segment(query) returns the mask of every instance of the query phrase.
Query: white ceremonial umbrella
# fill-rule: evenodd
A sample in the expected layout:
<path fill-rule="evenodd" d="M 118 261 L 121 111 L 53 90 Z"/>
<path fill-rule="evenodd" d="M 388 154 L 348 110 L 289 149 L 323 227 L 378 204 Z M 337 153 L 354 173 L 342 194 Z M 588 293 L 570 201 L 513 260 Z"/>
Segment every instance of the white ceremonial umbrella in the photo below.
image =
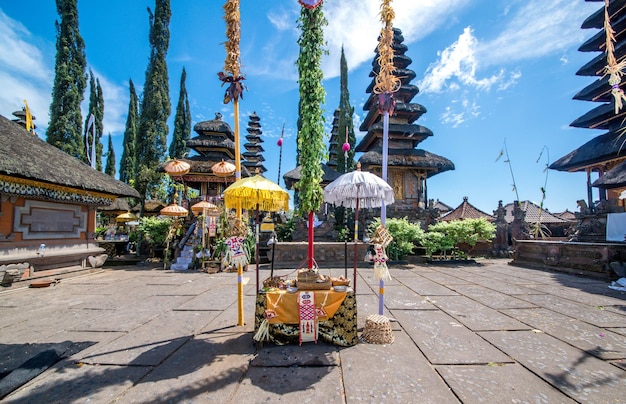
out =
<path fill-rule="evenodd" d="M 354 282 L 353 287 L 356 292 L 356 256 L 358 236 L 358 216 L 360 207 L 371 208 L 380 207 L 384 204 L 386 206 L 395 202 L 393 188 L 385 181 L 373 173 L 361 171 L 359 163 L 356 170 L 342 175 L 325 187 L 324 192 L 324 201 L 330 203 L 355 209 L 354 255 Z"/>

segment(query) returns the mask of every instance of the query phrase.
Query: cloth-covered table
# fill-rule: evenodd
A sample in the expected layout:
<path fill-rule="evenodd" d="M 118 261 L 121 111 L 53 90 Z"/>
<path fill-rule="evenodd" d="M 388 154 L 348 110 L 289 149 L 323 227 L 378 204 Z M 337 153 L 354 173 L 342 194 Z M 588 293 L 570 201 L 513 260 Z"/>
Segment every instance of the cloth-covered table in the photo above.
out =
<path fill-rule="evenodd" d="M 319 331 L 317 339 L 340 346 L 353 346 L 358 342 L 356 297 L 354 291 L 344 292 L 335 292 L 331 290 L 314 291 L 316 308 L 322 308 L 328 315 L 323 317 L 318 317 Z M 265 341 L 280 345 L 299 342 L 298 305 L 298 293 L 289 293 L 283 290 L 274 292 L 259 292 L 256 299 L 255 322 L 255 335 L 266 316 L 266 312 L 268 308 L 273 311 L 274 317 L 269 320 L 269 339 Z"/>

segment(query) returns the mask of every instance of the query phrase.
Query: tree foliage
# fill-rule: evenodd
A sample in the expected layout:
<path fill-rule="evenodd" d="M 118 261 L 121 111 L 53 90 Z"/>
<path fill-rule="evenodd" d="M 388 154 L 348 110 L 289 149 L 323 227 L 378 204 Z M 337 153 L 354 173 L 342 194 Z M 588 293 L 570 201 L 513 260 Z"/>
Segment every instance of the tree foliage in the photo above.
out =
<path fill-rule="evenodd" d="M 129 80 L 130 98 L 125 129 L 123 141 L 123 150 L 120 165 L 120 181 L 129 184 L 134 181 L 135 176 L 136 146 L 139 119 L 138 102 L 138 98 L 132 79 Z"/>
<path fill-rule="evenodd" d="M 346 58 L 342 47 L 340 63 L 340 98 L 336 148 L 337 162 L 337 171 L 341 173 L 352 171 L 354 167 L 354 160 L 356 139 L 354 131 L 353 117 L 354 109 L 350 104 L 349 98 L 350 96 L 348 86 L 348 72 Z M 346 141 L 347 134 L 347 141 L 350 145 L 350 149 L 346 154 L 342 149 L 343 145 Z"/>
<path fill-rule="evenodd" d="M 52 93 L 52 100 L 50 108 L 50 119 L 47 131 L 47 142 L 52 145 L 81 160 L 86 161 L 85 147 L 82 135 L 82 117 L 80 106 L 83 99 L 86 85 L 86 62 L 85 45 L 79 31 L 77 0 L 56 0 L 57 11 L 62 20 L 55 22 L 56 35 L 55 75 Z"/>
<path fill-rule="evenodd" d="M 175 117 L 173 137 L 169 149 L 169 154 L 170 158 L 182 158 L 189 150 L 186 143 L 190 136 L 191 130 L 191 117 L 189 101 L 185 83 L 186 79 L 186 70 L 183 68 L 180 81 L 180 93 Z"/>
<path fill-rule="evenodd" d="M 147 68 L 140 114 L 138 135 L 136 143 L 135 182 L 135 187 L 144 201 L 153 188 L 158 185 L 159 179 L 162 175 L 157 169 L 159 165 L 164 159 L 166 151 L 166 140 L 168 132 L 167 120 L 171 112 L 169 96 L 168 74 L 166 60 L 170 37 L 169 26 L 171 12 L 169 0 L 157 0 L 154 14 L 148 9 L 149 14 L 150 32 L 149 36 L 151 48 L 150 60 Z"/>
<path fill-rule="evenodd" d="M 102 171 L 102 162 L 103 146 L 101 140 L 103 133 L 104 101 L 102 90 L 102 88 L 98 79 L 94 77 L 93 71 L 89 70 L 89 85 L 90 91 L 88 111 L 84 126 L 86 134 L 85 138 L 87 143 L 86 150 L 91 150 L 92 145 L 95 145 L 95 167 L 98 171 Z M 94 142 L 93 135 L 93 129 L 89 127 L 89 121 L 92 114 L 94 117 L 94 124 L 96 137 Z M 87 156 L 88 162 L 91 156 Z"/>
<path fill-rule="evenodd" d="M 428 231 L 421 240 L 420 243 L 426 251 L 427 255 L 432 256 L 436 251 L 444 252 L 452 250 L 462 244 L 466 244 L 470 247 L 474 247 L 479 241 L 491 241 L 495 237 L 496 227 L 484 218 L 477 219 L 455 220 L 447 222 L 439 222 L 429 226 Z"/>
<path fill-rule="evenodd" d="M 299 120 L 300 124 L 297 143 L 299 162 L 301 169 L 301 178 L 295 185 L 299 198 L 299 213 L 304 214 L 315 211 L 320 207 L 323 201 L 323 191 L 321 185 L 323 173 L 321 165 L 324 158 L 325 145 L 323 141 L 324 137 L 324 111 L 322 106 L 325 102 L 325 91 L 322 84 L 323 74 L 321 67 L 321 62 L 324 44 L 323 29 L 327 23 L 322 10 L 322 5 L 313 9 L 302 7 L 298 25 L 301 30 L 301 35 L 298 40 L 300 50 L 297 62 L 299 74 Z"/>
<path fill-rule="evenodd" d="M 415 223 L 410 223 L 406 217 L 404 218 L 387 218 L 385 226 L 386 230 L 392 235 L 393 239 L 390 244 L 386 247 L 386 252 L 391 260 L 399 260 L 405 258 L 405 256 L 411 254 L 416 246 L 424 236 L 424 232 L 420 225 Z M 368 229 L 371 235 L 381 223 L 380 218 L 376 218 L 370 225 Z"/>
<path fill-rule="evenodd" d="M 104 173 L 111 176 L 111 177 L 115 177 L 116 171 L 116 160 L 115 151 L 113 145 L 111 134 L 109 132 L 108 141 L 108 148 L 106 164 Z"/>

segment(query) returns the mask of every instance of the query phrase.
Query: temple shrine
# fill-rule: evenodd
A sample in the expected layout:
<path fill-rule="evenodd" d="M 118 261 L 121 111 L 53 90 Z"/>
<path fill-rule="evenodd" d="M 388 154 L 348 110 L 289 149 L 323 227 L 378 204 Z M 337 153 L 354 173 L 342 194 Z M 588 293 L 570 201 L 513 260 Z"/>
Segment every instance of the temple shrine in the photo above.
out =
<path fill-rule="evenodd" d="M 183 182 L 185 186 L 191 187 L 199 190 L 202 199 L 218 198 L 226 188 L 235 181 L 235 173 L 227 175 L 218 175 L 212 171 L 212 167 L 223 161 L 234 165 L 235 151 L 234 134 L 229 124 L 223 121 L 221 113 L 216 113 L 215 119 L 199 122 L 193 128 L 198 135 L 188 140 L 186 144 L 191 149 L 198 153 L 188 158 L 179 159 L 190 164 L 190 171 L 181 177 L 174 177 L 175 181 Z M 246 166 L 242 164 L 242 177 L 250 176 Z"/>
<path fill-rule="evenodd" d="M 455 169 L 454 164 L 446 158 L 416 147 L 423 141 L 434 134 L 430 129 L 415 123 L 427 110 L 424 106 L 410 101 L 419 91 L 418 87 L 410 82 L 416 77 L 416 73 L 407 67 L 413 62 L 406 54 L 407 50 L 401 30 L 395 27 L 393 41 L 395 74 L 401 81 L 400 90 L 393 94 L 396 103 L 394 111 L 389 120 L 388 143 L 388 176 L 387 181 L 394 189 L 395 203 L 387 209 L 387 217 L 406 217 L 411 221 L 419 220 L 426 224 L 431 223 L 438 215 L 432 207 L 428 206 L 427 179 L 440 173 Z M 378 59 L 379 55 L 377 51 L 372 64 L 373 68 L 370 74 L 372 80 L 366 91 L 370 95 L 363 107 L 367 114 L 360 127 L 360 131 L 367 132 L 354 151 L 363 153 L 359 159 L 363 171 L 369 171 L 382 177 L 382 164 L 383 128 L 382 115 L 379 111 L 373 90 L 376 76 L 379 70 Z"/>

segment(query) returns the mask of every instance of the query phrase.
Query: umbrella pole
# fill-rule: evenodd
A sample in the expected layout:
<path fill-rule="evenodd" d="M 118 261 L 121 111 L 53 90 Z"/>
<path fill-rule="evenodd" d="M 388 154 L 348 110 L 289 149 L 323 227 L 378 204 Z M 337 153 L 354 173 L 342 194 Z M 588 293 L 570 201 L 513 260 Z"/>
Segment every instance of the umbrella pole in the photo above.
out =
<path fill-rule="evenodd" d="M 313 269 L 314 253 L 314 248 L 313 244 L 314 236 L 314 212 L 310 210 L 308 220 L 309 224 L 308 229 L 308 269 Z"/>
<path fill-rule="evenodd" d="M 359 199 L 358 195 L 359 187 L 357 187 L 357 197 L 356 201 L 355 220 L 354 246 L 354 251 L 353 255 L 354 255 L 353 283 L 353 288 L 356 293 L 357 268 L 357 252 L 358 230 L 358 225 L 359 203 Z"/>
<path fill-rule="evenodd" d="M 274 265 L 274 261 L 275 245 L 277 241 L 278 240 L 274 240 L 274 242 L 272 245 L 272 253 L 271 268 L 270 277 L 273 277 Z"/>
<path fill-rule="evenodd" d="M 256 209 L 256 224 L 255 228 L 256 232 L 255 238 L 256 244 L 256 250 L 255 248 L 256 256 L 256 291 L 258 294 L 259 288 L 259 205 L 257 202 Z"/>

